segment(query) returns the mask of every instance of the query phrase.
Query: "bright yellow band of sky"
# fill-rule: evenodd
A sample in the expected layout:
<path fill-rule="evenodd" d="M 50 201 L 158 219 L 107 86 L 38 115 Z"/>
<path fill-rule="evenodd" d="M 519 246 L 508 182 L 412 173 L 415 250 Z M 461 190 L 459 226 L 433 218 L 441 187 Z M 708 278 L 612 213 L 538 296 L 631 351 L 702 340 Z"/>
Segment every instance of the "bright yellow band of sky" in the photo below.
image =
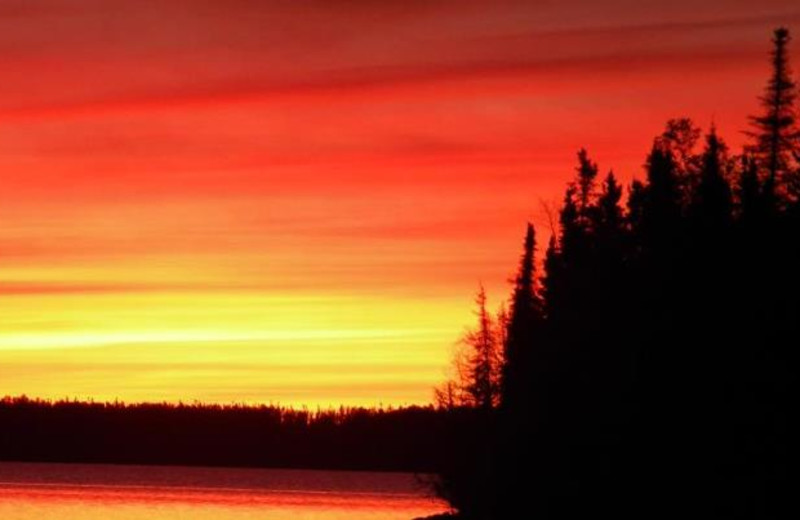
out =
<path fill-rule="evenodd" d="M 443 317 L 457 324 L 462 317 L 456 312 L 444 316 L 440 302 L 289 295 L 263 295 L 251 292 L 175 293 L 135 295 L 91 294 L 48 296 L 18 295 L 0 300 L 0 380 L 6 393 L 34 393 L 39 397 L 137 401 L 144 400 L 271 403 L 300 406 L 379 405 L 423 403 L 431 400 L 431 388 L 443 378 L 447 348 L 453 341 L 454 330 L 440 327 Z"/>

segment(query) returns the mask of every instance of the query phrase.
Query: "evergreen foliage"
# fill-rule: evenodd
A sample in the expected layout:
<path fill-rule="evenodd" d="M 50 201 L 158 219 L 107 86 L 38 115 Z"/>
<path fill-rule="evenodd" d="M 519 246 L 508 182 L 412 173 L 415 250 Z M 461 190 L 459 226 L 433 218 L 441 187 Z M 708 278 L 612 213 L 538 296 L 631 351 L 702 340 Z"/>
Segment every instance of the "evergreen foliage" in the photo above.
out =
<path fill-rule="evenodd" d="M 470 491 L 470 502 L 451 502 L 465 519 L 616 517 L 620 518 L 784 518 L 794 505 L 789 483 L 789 416 L 794 404 L 789 388 L 797 373 L 796 344 L 800 319 L 800 212 L 797 187 L 800 135 L 797 131 L 794 86 L 788 66 L 788 30 L 777 29 L 773 41 L 772 76 L 761 102 L 765 113 L 752 118 L 754 145 L 734 158 L 712 125 L 699 151 L 700 131 L 688 118 L 672 120 L 654 141 L 645 163 L 646 179 L 629 185 L 625 207 L 623 191 L 612 172 L 597 186 L 598 166 L 580 149 L 576 176 L 566 189 L 557 232 L 550 240 L 544 260 L 541 298 L 535 288 L 533 227 L 528 226 L 523 257 L 513 290 L 500 408 L 483 422 L 495 441 L 472 445 L 471 464 L 462 462 L 458 472 L 441 472 L 443 481 L 460 481 L 458 488 Z"/>

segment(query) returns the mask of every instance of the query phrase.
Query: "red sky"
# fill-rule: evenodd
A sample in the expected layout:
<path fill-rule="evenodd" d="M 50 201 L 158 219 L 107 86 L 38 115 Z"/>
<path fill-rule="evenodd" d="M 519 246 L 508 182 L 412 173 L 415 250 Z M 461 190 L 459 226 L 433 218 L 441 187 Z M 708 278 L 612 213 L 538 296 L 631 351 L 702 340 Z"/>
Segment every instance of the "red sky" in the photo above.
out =
<path fill-rule="evenodd" d="M 400 2 L 343 1 L 339 2 L 14 0 L 0 3 L 0 333 L 0 394 L 133 400 L 238 401 L 317 405 L 425 403 L 432 397 L 431 387 L 444 378 L 455 340 L 470 322 L 473 292 L 482 281 L 496 304 L 506 296 L 527 219 L 539 226 L 542 245 L 548 230 L 544 205 L 555 206 L 574 167 L 575 150 L 585 145 L 604 170 L 612 167 L 626 181 L 640 174 L 644 153 L 667 118 L 687 115 L 705 127 L 713 120 L 730 145 L 738 146 L 767 76 L 770 31 L 779 23 L 800 30 L 800 5 L 788 0 L 644 3 L 640 1 Z"/>

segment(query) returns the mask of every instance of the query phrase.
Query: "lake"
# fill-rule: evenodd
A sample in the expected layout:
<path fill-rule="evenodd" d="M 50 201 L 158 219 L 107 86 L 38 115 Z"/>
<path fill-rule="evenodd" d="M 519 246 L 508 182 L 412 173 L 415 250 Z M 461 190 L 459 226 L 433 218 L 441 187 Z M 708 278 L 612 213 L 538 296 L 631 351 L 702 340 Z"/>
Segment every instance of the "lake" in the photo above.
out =
<path fill-rule="evenodd" d="M 215 520 L 279 520 L 408 520 L 445 511 L 447 505 L 433 497 L 413 474 L 303 470 L 212 468 L 78 464 L 0 463 L 0 517 L 4 520 L 161 520 L 170 519 Z"/>

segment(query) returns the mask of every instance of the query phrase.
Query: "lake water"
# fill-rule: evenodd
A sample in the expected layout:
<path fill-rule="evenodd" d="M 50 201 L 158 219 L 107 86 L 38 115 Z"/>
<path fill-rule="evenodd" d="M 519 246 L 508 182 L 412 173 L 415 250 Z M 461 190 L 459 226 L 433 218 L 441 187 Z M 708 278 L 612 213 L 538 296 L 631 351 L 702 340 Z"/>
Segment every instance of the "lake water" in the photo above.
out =
<path fill-rule="evenodd" d="M 0 463 L 0 520 L 157 520 L 175 519 L 210 520 L 407 520 L 446 511 L 446 505 L 430 496 L 429 491 L 412 474 L 295 470 L 207 468 L 71 464 Z"/>

